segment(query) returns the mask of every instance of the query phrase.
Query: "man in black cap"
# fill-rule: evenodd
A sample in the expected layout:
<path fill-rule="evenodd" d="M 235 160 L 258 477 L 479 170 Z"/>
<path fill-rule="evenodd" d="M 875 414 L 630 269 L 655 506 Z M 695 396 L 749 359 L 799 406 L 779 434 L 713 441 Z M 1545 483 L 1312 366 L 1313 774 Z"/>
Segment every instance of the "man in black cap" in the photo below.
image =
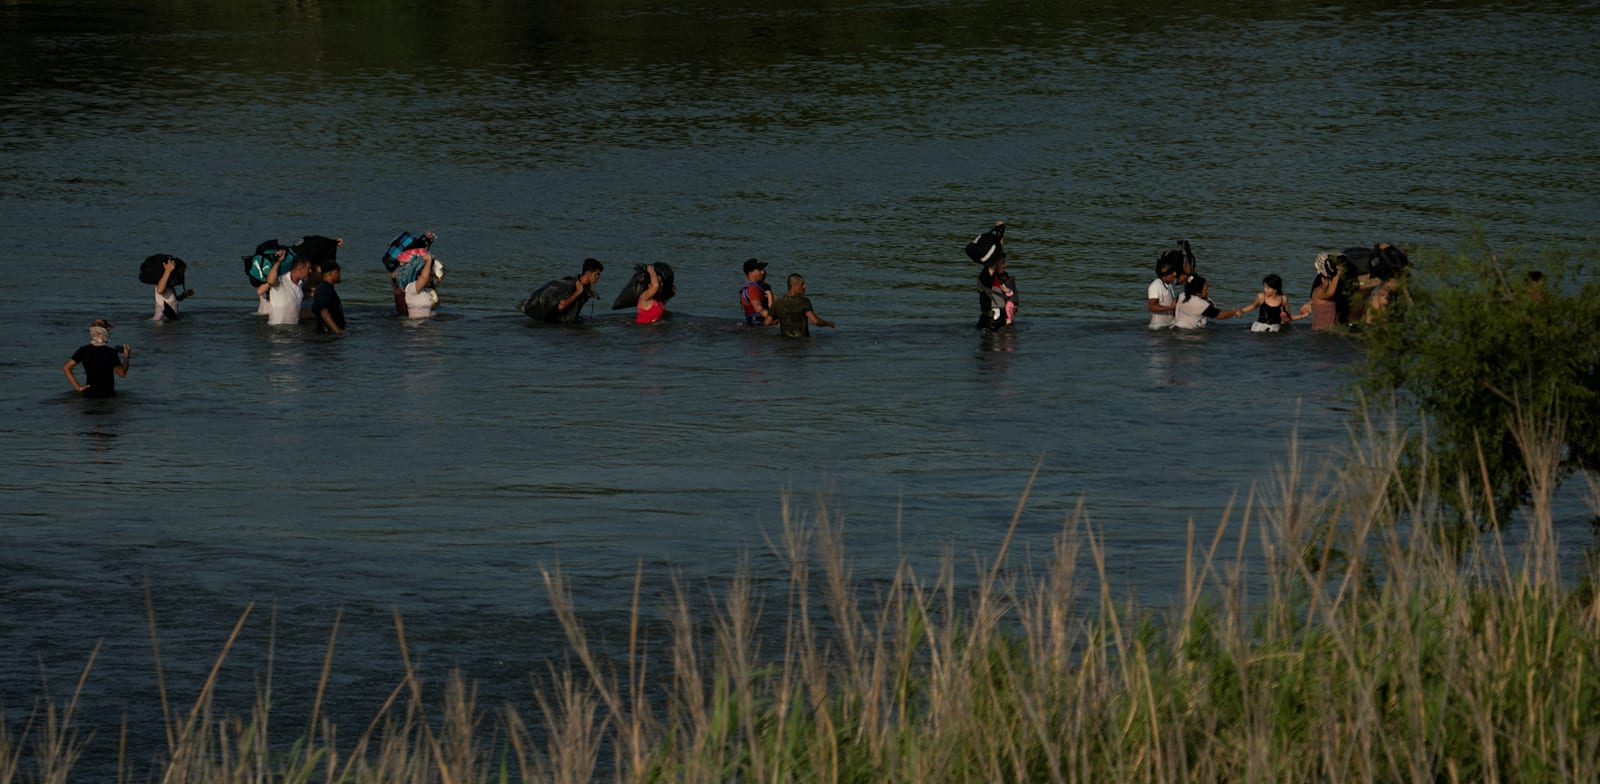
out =
<path fill-rule="evenodd" d="M 747 280 L 738 293 L 745 322 L 748 326 L 763 326 L 775 323 L 770 311 L 774 303 L 774 297 L 771 287 L 765 283 L 767 263 L 751 258 L 744 262 L 743 267 Z"/>

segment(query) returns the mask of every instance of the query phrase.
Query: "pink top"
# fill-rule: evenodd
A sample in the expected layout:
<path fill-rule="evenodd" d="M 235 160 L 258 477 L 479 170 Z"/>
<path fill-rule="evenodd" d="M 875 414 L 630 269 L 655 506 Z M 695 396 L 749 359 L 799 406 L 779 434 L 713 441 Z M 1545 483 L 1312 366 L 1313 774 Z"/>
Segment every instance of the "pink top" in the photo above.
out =
<path fill-rule="evenodd" d="M 639 306 L 637 315 L 635 319 L 636 323 L 645 324 L 655 323 L 663 317 L 665 311 L 664 304 L 659 300 L 652 300 L 649 306 Z"/>

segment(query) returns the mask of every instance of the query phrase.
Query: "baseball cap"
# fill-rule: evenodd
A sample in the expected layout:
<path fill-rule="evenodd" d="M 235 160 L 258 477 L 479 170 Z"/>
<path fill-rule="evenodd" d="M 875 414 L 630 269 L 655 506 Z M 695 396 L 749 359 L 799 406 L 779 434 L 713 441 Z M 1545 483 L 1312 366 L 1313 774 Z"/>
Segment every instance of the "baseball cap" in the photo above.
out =
<path fill-rule="evenodd" d="M 760 269 L 764 269 L 769 265 L 766 263 L 753 258 L 744 262 L 743 269 L 746 274 L 754 270 Z"/>

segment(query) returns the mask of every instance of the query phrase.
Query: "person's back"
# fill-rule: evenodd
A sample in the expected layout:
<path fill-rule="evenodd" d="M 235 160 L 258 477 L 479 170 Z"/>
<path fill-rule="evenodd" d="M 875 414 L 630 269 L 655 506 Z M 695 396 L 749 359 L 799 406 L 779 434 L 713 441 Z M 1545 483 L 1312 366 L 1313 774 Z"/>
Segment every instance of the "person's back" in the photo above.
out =
<path fill-rule="evenodd" d="M 85 371 L 86 383 L 82 393 L 87 397 L 115 397 L 115 370 L 121 366 L 121 356 L 117 350 L 105 345 L 90 345 L 81 346 L 72 356 L 73 362 L 83 365 Z"/>
<path fill-rule="evenodd" d="M 102 319 L 95 319 L 89 329 L 91 342 L 79 348 L 63 366 L 63 371 L 75 390 L 87 397 L 115 397 L 115 376 L 126 377 L 131 351 L 127 345 L 123 345 L 120 353 L 107 345 L 112 324 Z M 73 371 L 78 365 L 84 365 L 86 383 L 79 385 Z"/>
<path fill-rule="evenodd" d="M 786 295 L 777 299 L 771 309 L 773 316 L 778 322 L 781 334 L 788 337 L 809 337 L 809 328 L 806 313 L 813 311 L 813 306 L 809 298 L 803 295 Z"/>

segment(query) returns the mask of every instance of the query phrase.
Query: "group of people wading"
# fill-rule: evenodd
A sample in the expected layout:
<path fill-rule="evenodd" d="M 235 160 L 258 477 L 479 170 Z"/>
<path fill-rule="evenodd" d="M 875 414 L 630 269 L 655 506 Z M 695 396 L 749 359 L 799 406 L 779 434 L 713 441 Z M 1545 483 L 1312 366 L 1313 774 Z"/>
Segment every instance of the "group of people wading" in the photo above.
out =
<path fill-rule="evenodd" d="M 1197 274 L 1194 255 L 1187 241 L 1179 241 L 1179 248 L 1161 253 L 1156 264 L 1156 277 L 1147 288 L 1147 309 L 1151 314 L 1149 329 L 1202 329 L 1213 319 L 1224 320 L 1255 312 L 1256 318 L 1249 329 L 1256 332 L 1276 332 L 1295 320 L 1311 318 L 1313 332 L 1358 323 L 1368 323 L 1386 307 L 1400 278 L 1410 266 L 1404 252 L 1388 243 L 1379 243 L 1372 248 L 1354 247 L 1339 253 L 1318 253 L 1313 262 L 1315 274 L 1307 301 L 1297 309 L 1292 306 L 1280 275 L 1270 273 L 1262 278 L 1262 288 L 1248 305 L 1222 311 L 1211 301 L 1209 281 Z"/>
<path fill-rule="evenodd" d="M 1211 300 L 1208 280 L 1196 273 L 1196 260 L 1187 240 L 1158 256 L 1155 279 L 1148 285 L 1146 306 L 1150 329 L 1201 329 L 1210 322 L 1256 313 L 1251 331 L 1274 332 L 1294 321 L 1310 317 L 1313 331 L 1368 322 L 1384 308 L 1410 262 L 1403 251 L 1387 243 L 1317 255 L 1309 300 L 1297 309 L 1291 305 L 1280 275 L 1267 274 L 1250 304 L 1222 311 Z M 288 247 L 270 239 L 243 258 L 246 275 L 258 299 L 257 315 L 265 316 L 269 325 L 296 325 L 309 316 L 320 333 L 345 334 L 346 319 L 336 287 L 342 276 L 337 256 L 344 238 L 308 235 Z M 744 280 L 736 292 L 743 322 L 752 329 L 774 327 L 785 337 L 808 337 L 812 326 L 834 328 L 836 324 L 817 315 L 801 273 L 788 274 L 785 293 L 779 296 L 766 281 L 768 263 L 752 258 L 743 263 Z M 430 250 L 437 238 L 433 231 L 403 232 L 387 245 L 383 257 L 398 318 L 423 319 L 433 316 L 445 266 Z M 1005 223 L 1001 220 L 966 244 L 966 254 L 981 267 L 977 280 L 980 331 L 999 331 L 1014 325 L 1020 301 L 1015 278 L 1006 270 Z M 96 318 L 90 327 L 91 342 L 78 350 L 62 369 L 75 389 L 86 396 L 114 396 L 115 378 L 127 376 L 131 347 L 110 348 L 111 322 Z M 604 271 L 604 263 L 589 257 L 577 275 L 552 280 L 525 298 L 517 308 L 534 321 L 557 324 L 578 322 Z M 669 264 L 638 264 L 611 309 L 634 308 L 636 324 L 653 324 L 669 317 L 665 305 L 676 293 L 675 276 Z M 178 320 L 182 301 L 195 293 L 185 287 L 186 262 L 168 254 L 155 254 L 142 262 L 139 280 L 154 287 L 154 321 Z M 86 382 L 79 383 L 74 369 L 84 365 Z"/>

